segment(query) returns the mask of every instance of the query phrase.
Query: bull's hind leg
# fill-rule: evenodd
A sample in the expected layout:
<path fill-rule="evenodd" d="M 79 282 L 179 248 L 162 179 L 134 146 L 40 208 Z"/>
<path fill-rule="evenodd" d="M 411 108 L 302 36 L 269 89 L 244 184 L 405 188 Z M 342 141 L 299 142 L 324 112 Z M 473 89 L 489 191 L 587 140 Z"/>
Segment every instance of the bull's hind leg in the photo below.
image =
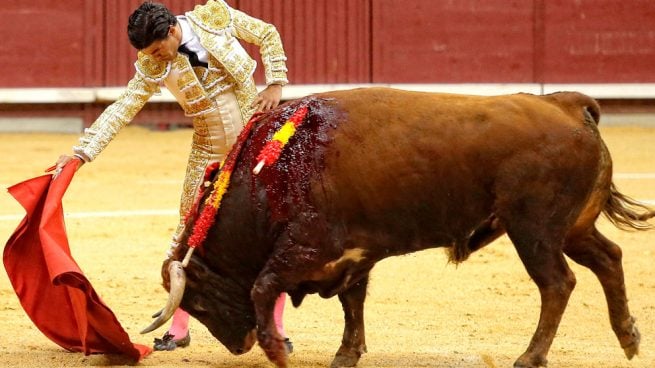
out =
<path fill-rule="evenodd" d="M 535 222 L 521 227 L 513 226 L 508 227 L 508 234 L 515 246 L 520 257 L 530 276 L 537 285 L 541 296 L 541 307 L 539 323 L 527 349 L 515 362 L 514 367 L 542 367 L 547 365 L 547 355 L 557 330 L 571 293 L 575 285 L 575 277 L 566 262 L 561 249 L 563 245 L 563 234 L 560 238 L 537 227 Z"/>
<path fill-rule="evenodd" d="M 359 360 L 362 354 L 366 352 L 365 333 L 363 312 L 368 282 L 368 276 L 367 276 L 343 292 L 339 293 L 338 296 L 343 308 L 345 323 L 343 336 L 341 345 L 334 358 L 331 365 L 332 368 L 343 367 L 354 367 Z"/>
<path fill-rule="evenodd" d="M 637 354 L 640 340 L 640 335 L 634 323 L 634 319 L 630 314 L 628 306 L 622 266 L 622 252 L 619 246 L 607 239 L 594 228 L 591 233 L 567 239 L 564 249 L 565 254 L 578 263 L 587 267 L 592 270 L 599 280 L 603 288 L 608 306 L 611 325 L 628 359 L 633 358 Z"/>

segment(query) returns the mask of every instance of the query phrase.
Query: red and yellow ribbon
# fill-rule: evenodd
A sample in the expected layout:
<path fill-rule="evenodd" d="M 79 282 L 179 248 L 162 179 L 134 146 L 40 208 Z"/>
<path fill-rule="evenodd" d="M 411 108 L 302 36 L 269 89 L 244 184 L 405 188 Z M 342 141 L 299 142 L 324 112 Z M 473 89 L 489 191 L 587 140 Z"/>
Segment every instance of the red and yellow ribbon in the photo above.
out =
<path fill-rule="evenodd" d="M 253 124 L 263 116 L 260 114 L 256 114 L 250 120 L 240 134 L 233 148 L 228 154 L 227 158 L 221 166 L 218 178 L 215 180 L 212 191 L 205 200 L 203 209 L 194 223 L 193 230 L 187 242 L 190 250 L 202 245 L 206 239 L 209 230 L 214 223 L 223 197 L 229 186 L 231 176 L 236 164 L 236 160 L 248 137 L 249 137 Z"/>
<path fill-rule="evenodd" d="M 264 166 L 269 166 L 275 163 L 279 158 L 284 147 L 285 147 L 289 140 L 295 133 L 297 129 L 303 122 L 308 110 L 306 106 L 301 106 L 282 126 L 273 136 L 270 141 L 266 144 L 257 157 L 258 163 L 253 171 L 257 175 Z"/>

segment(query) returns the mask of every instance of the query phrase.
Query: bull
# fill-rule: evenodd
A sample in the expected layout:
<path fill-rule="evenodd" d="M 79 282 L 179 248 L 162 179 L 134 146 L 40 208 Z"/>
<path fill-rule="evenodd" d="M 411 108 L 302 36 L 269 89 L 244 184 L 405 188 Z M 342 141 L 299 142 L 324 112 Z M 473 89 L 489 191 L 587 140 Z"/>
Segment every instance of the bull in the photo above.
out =
<path fill-rule="evenodd" d="M 235 355 L 246 352 L 257 342 L 277 367 L 287 366 L 287 353 L 273 322 L 274 301 L 281 292 L 287 292 L 297 308 L 307 294 L 317 293 L 325 299 L 337 295 L 343 307 L 345 323 L 342 341 L 331 366 L 355 366 L 366 349 L 363 310 L 369 274 L 376 263 L 385 258 L 436 247 L 445 247 L 452 262 L 459 262 L 506 233 L 541 295 L 541 310 L 537 328 L 525 352 L 516 361 L 514 367 L 538 367 L 547 365 L 547 355 L 576 280 L 563 255 L 590 269 L 599 278 L 608 304 L 610 323 L 628 360 L 638 353 L 640 335 L 628 308 L 619 246 L 602 235 L 594 225 L 601 212 L 619 228 L 648 229 L 655 211 L 620 193 L 612 182 L 612 160 L 597 128 L 600 116 L 599 104 L 590 97 L 572 91 L 545 95 L 517 94 L 492 97 L 411 92 L 384 88 L 372 88 L 324 93 L 288 103 L 260 119 L 242 138 L 240 151 L 231 153 L 236 161 L 231 180 L 201 252 L 187 253 L 186 241 L 162 267 L 164 286 L 169 292 L 168 304 L 145 333 L 162 325 L 179 305 L 206 326 L 211 333 Z M 259 153 L 286 119 L 300 107 L 308 109 L 302 124 L 288 142 L 277 162 L 254 175 Z M 193 228 L 195 220 L 192 216 L 186 229 Z"/>

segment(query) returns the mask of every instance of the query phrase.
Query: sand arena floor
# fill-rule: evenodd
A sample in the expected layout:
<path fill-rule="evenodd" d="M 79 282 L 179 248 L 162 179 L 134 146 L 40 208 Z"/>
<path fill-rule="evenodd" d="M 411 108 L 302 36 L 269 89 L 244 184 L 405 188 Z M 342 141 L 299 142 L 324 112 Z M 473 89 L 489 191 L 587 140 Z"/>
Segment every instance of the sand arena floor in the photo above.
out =
<path fill-rule="evenodd" d="M 527 275 L 511 244 L 505 236 L 477 253 L 458 267 L 448 263 L 444 251 L 438 249 L 385 260 L 373 269 L 366 308 L 368 354 L 361 359 L 359 367 L 509 367 L 525 349 L 536 326 L 540 302 L 537 288 Z M 148 344 L 164 330 L 143 336 L 137 332 L 149 323 L 151 314 L 163 305 L 167 295 L 160 285 L 159 270 L 176 220 L 176 209 L 192 131 L 153 132 L 136 126 L 125 129 L 98 159 L 78 172 L 65 198 L 68 234 L 73 254 L 99 294 L 112 309 L 135 342 Z M 571 263 L 578 281 L 549 355 L 549 367 L 655 367 L 655 232 L 623 233 L 602 220 L 599 227 L 603 233 L 622 246 L 630 306 L 642 334 L 641 354 L 630 362 L 626 360 L 610 328 L 604 299 L 600 285 L 590 271 Z M 0 274 L 0 366 L 33 367 L 103 367 L 130 363 L 121 357 L 66 352 L 45 338 L 33 325 L 20 306 L 4 271 Z M 298 310 L 289 305 L 285 317 L 287 331 L 296 346 L 290 360 L 291 367 L 313 367 L 328 366 L 340 342 L 343 325 L 341 308 L 337 298 L 326 300 L 312 294 Z M 655 128 L 623 127 L 604 127 L 602 133 L 613 155 L 615 166 L 615 182 L 623 192 L 639 199 L 655 200 Z M 4 187 L 40 174 L 76 142 L 77 135 L 37 134 L 2 134 L 0 138 L 0 183 Z M 192 346 L 172 352 L 154 353 L 142 362 L 141 366 L 173 367 L 271 367 L 258 346 L 244 356 L 233 357 L 198 322 L 192 321 Z M 6 192 L 0 198 L 0 236 L 4 243 L 20 221 L 23 211 Z M 142 210 L 158 210 L 158 215 L 137 215 Z M 118 211 L 128 211 L 122 215 L 111 217 Z"/>

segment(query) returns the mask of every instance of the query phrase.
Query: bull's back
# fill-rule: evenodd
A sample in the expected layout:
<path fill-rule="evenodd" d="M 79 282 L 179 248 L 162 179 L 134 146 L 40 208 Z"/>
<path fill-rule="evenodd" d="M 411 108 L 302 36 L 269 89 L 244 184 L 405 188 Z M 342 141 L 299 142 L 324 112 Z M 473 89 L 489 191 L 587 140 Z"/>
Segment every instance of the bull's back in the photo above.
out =
<path fill-rule="evenodd" d="M 498 199 L 499 185 L 505 185 L 514 178 L 529 178 L 534 172 L 553 171 L 540 174 L 564 181 L 597 169 L 592 166 L 598 159 L 600 143 L 594 126 L 589 126 L 582 109 L 574 106 L 585 102 L 577 94 L 544 97 L 522 94 L 492 97 L 412 92 L 380 88 L 327 93 L 323 95 L 340 118 L 325 156 L 325 168 L 318 196 L 334 215 L 343 217 L 342 221 L 367 226 L 374 224 L 400 232 L 404 236 L 412 236 L 427 229 L 436 229 L 429 237 L 434 237 L 447 229 L 444 239 L 423 239 L 429 241 L 448 241 L 449 236 L 463 236 L 490 214 Z"/>

